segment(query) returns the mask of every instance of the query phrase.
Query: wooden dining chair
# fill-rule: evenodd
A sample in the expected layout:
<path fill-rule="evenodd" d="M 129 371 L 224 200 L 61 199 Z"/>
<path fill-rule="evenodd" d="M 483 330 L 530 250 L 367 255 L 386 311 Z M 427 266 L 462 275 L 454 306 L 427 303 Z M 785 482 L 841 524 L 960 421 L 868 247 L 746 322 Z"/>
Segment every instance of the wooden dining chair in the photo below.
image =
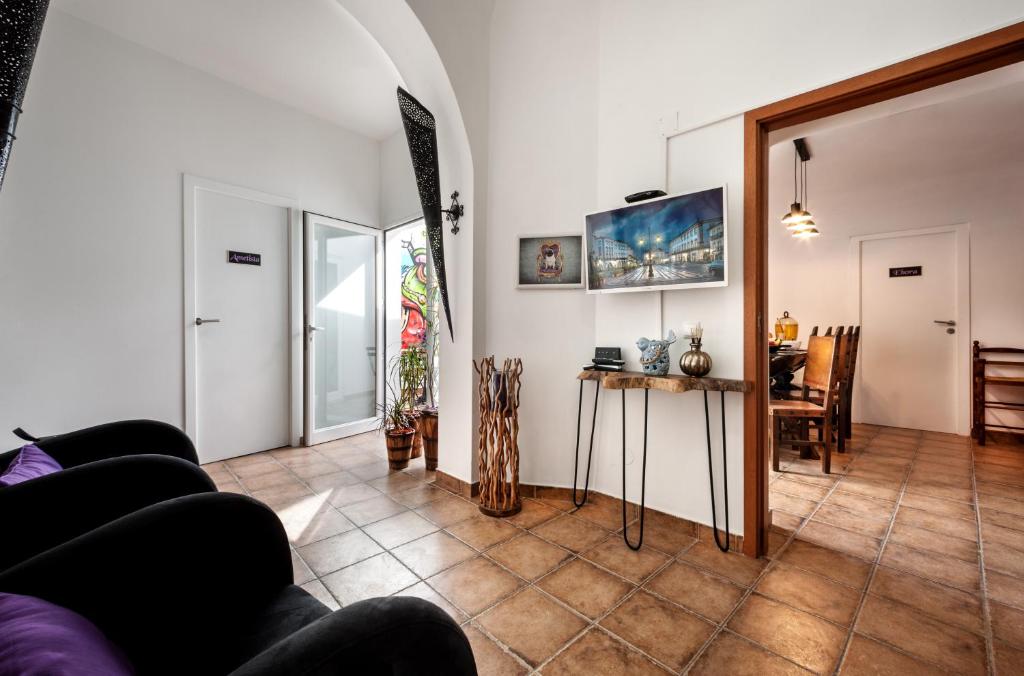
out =
<path fill-rule="evenodd" d="M 838 452 L 846 452 L 846 436 L 845 432 L 848 426 L 848 398 L 852 392 L 851 354 L 854 339 L 852 326 L 848 332 L 845 326 L 837 326 L 835 336 L 838 342 L 837 371 L 837 390 L 831 410 L 833 438 Z M 824 406 L 824 393 L 812 387 L 808 400 L 814 403 Z M 807 439 L 807 431 L 805 425 L 801 430 L 803 439 Z M 831 336 L 831 326 L 826 334 Z"/>
<path fill-rule="evenodd" d="M 851 329 L 852 337 L 850 341 L 849 354 L 849 364 L 847 368 L 846 381 L 846 393 L 842 417 L 844 424 L 842 431 L 843 436 L 847 439 L 852 439 L 852 402 L 854 387 L 854 380 L 859 346 L 861 326 L 857 325 Z"/>
<path fill-rule="evenodd" d="M 831 454 L 833 443 L 833 412 L 839 388 L 838 368 L 839 352 L 839 336 L 810 336 L 808 343 L 801 398 L 792 400 L 771 400 L 769 404 L 769 417 L 772 434 L 771 446 L 773 469 L 779 472 L 782 443 L 791 444 L 796 448 L 821 449 L 822 472 L 828 474 L 831 469 Z M 799 424 L 789 426 L 801 430 L 806 426 L 814 425 L 818 439 L 812 440 L 809 433 L 797 432 L 794 438 L 783 439 L 783 423 L 786 419 Z M 821 405 L 810 400 L 814 389 L 824 394 Z"/>

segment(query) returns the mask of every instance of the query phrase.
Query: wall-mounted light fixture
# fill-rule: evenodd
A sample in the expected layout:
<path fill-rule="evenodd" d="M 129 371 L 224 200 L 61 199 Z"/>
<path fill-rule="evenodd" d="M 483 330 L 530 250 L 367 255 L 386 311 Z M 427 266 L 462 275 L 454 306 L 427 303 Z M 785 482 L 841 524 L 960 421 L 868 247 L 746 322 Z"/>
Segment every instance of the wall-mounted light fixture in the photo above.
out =
<path fill-rule="evenodd" d="M 0 185 L 1 189 L 15 138 L 15 132 L 37 47 L 50 0 L 16 0 L 12 3 L 0 2 Z"/>
<path fill-rule="evenodd" d="M 807 172 L 806 163 L 812 158 L 805 138 L 794 139 L 794 200 L 789 211 L 782 217 L 781 221 L 795 238 L 806 239 L 818 236 L 820 234 L 816 227 L 808 207 L 807 178 Z"/>
<path fill-rule="evenodd" d="M 440 211 L 446 215 L 446 219 L 452 224 L 451 231 L 453 235 L 459 233 L 458 221 L 464 214 L 465 206 L 459 203 L 458 199 L 459 195 L 459 191 L 454 191 L 450 196 L 452 203 L 449 209 L 443 209 Z"/>

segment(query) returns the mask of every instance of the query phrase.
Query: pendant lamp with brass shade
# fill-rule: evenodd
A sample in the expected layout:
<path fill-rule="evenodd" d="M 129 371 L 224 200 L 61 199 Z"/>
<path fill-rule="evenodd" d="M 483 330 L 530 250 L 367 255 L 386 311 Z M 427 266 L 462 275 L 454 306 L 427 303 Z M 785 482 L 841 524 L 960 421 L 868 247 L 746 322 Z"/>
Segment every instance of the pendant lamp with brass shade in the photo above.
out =
<path fill-rule="evenodd" d="M 807 193 L 807 173 L 806 162 L 810 160 L 810 152 L 804 138 L 794 139 L 794 200 L 789 211 L 782 217 L 781 221 L 795 238 L 806 239 L 815 237 L 820 234 L 808 208 L 809 204 Z"/>

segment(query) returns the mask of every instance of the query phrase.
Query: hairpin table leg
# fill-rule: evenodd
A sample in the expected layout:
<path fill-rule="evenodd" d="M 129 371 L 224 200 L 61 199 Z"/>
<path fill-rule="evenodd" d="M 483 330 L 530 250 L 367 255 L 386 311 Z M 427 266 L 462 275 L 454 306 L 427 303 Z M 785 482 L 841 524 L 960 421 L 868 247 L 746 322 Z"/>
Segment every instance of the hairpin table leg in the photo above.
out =
<path fill-rule="evenodd" d="M 639 524 L 639 538 L 635 546 L 629 541 L 627 530 L 626 471 L 626 431 L 625 400 L 625 389 L 622 390 L 622 434 L 623 438 L 622 451 L 622 475 L 623 479 L 622 490 L 622 506 L 623 538 L 628 547 L 635 551 L 640 549 L 643 541 L 645 505 L 645 487 L 647 440 L 648 405 L 649 389 L 644 388 L 644 424 L 641 493 Z"/>
<path fill-rule="evenodd" d="M 580 380 L 579 401 L 577 423 L 576 448 L 574 464 L 574 475 L 572 499 L 574 505 L 578 510 L 588 501 L 590 472 L 594 441 L 594 433 L 596 425 L 596 419 L 599 393 L 601 388 L 601 381 L 595 381 L 595 395 L 586 472 L 584 490 L 582 500 L 577 501 L 577 488 L 578 462 L 581 427 L 583 384 L 584 380 Z"/>
<path fill-rule="evenodd" d="M 703 391 L 704 403 L 710 487 L 711 504 L 713 527 L 713 533 L 716 544 L 721 551 L 728 552 L 730 548 L 730 542 L 728 490 L 726 443 L 725 398 L 725 392 L 721 390 L 721 409 L 723 460 L 723 478 L 725 509 L 725 546 L 721 543 L 717 520 L 714 490 L 713 467 L 710 433 L 710 422 L 707 390 Z"/>

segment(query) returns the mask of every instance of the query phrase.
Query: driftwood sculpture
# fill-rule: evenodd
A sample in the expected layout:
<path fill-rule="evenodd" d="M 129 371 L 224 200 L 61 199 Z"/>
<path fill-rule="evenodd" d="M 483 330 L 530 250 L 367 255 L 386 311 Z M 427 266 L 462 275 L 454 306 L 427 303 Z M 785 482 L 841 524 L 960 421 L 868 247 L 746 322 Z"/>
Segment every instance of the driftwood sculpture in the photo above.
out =
<path fill-rule="evenodd" d="M 479 461 L 480 511 L 488 516 L 503 517 L 518 513 L 522 507 L 519 489 L 518 409 L 522 363 L 520 359 L 506 359 L 501 370 L 496 371 L 493 356 L 473 364 L 479 376 L 478 386 L 480 413 L 478 452 Z"/>

